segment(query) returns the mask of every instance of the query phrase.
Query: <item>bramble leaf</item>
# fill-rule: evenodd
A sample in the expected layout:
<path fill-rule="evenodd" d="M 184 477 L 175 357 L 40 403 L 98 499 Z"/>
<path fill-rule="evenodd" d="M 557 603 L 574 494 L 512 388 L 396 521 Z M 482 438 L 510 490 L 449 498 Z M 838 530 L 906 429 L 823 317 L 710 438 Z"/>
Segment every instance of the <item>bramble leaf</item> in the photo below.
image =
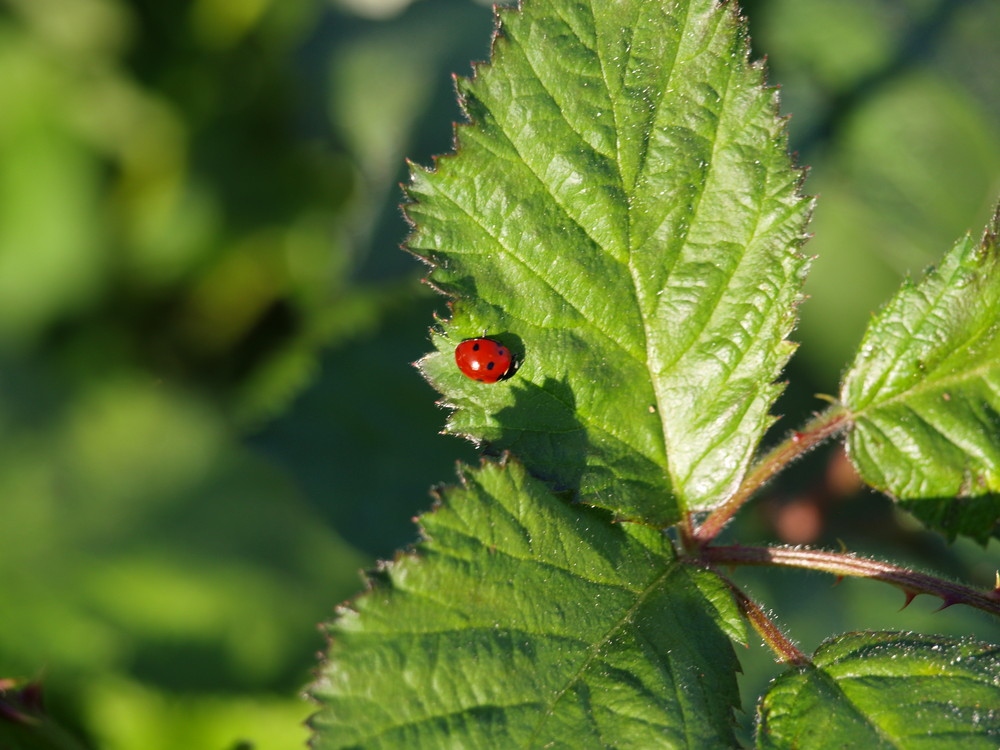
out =
<path fill-rule="evenodd" d="M 423 360 L 421 369 L 454 410 L 447 430 L 517 454 L 533 474 L 619 516 L 665 526 L 688 512 L 715 507 L 733 492 L 771 418 L 768 412 L 781 387 L 774 382 L 794 347 L 787 341 L 807 261 L 798 252 L 811 204 L 798 193 L 800 174 L 791 166 L 775 91 L 763 86 L 763 65 L 747 63 L 748 43 L 734 4 L 707 0 L 612 0 L 529 2 L 520 11 L 501 10 L 490 64 L 478 67 L 474 78 L 457 84 L 470 123 L 457 128 L 456 153 L 438 160 L 435 171 L 413 168 L 406 211 L 415 226 L 407 246 L 434 266 L 428 280 L 453 299 L 453 315 L 433 337 L 437 351 Z M 462 377 L 451 358 L 456 343 L 485 331 L 515 352 L 521 367 L 509 380 L 488 387 Z"/>
<path fill-rule="evenodd" d="M 735 675 L 738 667 L 728 635 L 743 640 L 743 624 L 727 587 L 716 575 L 676 562 L 670 541 L 661 533 L 643 525 L 612 523 L 604 511 L 569 506 L 512 461 L 463 472 L 463 486 L 443 491 L 439 508 L 422 518 L 426 539 L 415 552 L 385 566 L 371 590 L 341 611 L 329 630 L 332 639 L 328 660 L 311 692 L 322 708 L 313 719 L 314 748 L 460 748 L 733 747 L 732 710 L 738 700 Z"/>
<path fill-rule="evenodd" d="M 776 679 L 761 703 L 758 718 L 758 748 L 773 750 L 788 748 L 803 750 L 837 747 L 913 749 L 961 748 L 965 750 L 995 750 L 1000 741 L 1000 648 L 970 640 L 902 633 L 878 632 L 849 634 L 826 641 L 817 651 L 812 665 L 791 670 Z"/>
<path fill-rule="evenodd" d="M 907 280 L 894 298 L 872 321 L 857 357 L 842 383 L 842 400 L 853 413 L 855 423 L 847 442 L 850 457 L 867 483 L 894 496 L 923 521 L 952 537 L 962 533 L 983 542 L 1000 533 L 1000 500 L 1000 255 L 998 249 L 1000 210 L 980 242 L 967 235 L 956 243 L 940 264 L 916 284 Z"/>

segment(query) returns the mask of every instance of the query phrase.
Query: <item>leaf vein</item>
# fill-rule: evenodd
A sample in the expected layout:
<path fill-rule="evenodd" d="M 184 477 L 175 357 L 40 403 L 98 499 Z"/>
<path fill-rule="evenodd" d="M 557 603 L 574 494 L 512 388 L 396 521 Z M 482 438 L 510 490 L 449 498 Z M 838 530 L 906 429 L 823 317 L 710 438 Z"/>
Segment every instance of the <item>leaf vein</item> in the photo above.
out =
<path fill-rule="evenodd" d="M 889 735 L 884 728 L 872 720 L 870 714 L 866 712 L 853 701 L 843 689 L 838 680 L 822 668 L 816 668 L 816 672 L 821 680 L 825 681 L 844 701 L 851 712 L 857 716 L 860 722 L 871 728 L 874 733 L 891 746 L 902 750 L 903 746 L 896 738 Z"/>
<path fill-rule="evenodd" d="M 641 357 L 599 324 L 599 316 L 593 317 L 581 306 L 572 301 L 566 292 L 558 287 L 541 271 L 537 269 L 512 247 L 504 243 L 499 236 L 479 220 L 477 216 L 448 193 L 442 191 L 438 193 L 446 198 L 452 205 L 459 209 L 489 237 L 495 242 L 498 248 L 517 261 L 550 289 L 570 308 L 579 315 L 581 319 L 598 331 L 610 342 L 637 362 L 642 363 Z M 467 250 L 463 254 L 476 255 L 486 255 L 483 251 Z M 567 218 L 576 223 L 574 218 L 567 214 Z M 586 229 L 581 228 L 586 234 Z M 592 242 L 596 242 L 588 236 Z"/>
<path fill-rule="evenodd" d="M 556 706 L 575 684 L 579 682 L 590 667 L 599 656 L 599 649 L 607 643 L 612 637 L 617 632 L 629 622 L 645 601 L 654 591 L 665 583 L 680 568 L 676 562 L 672 562 L 667 567 L 665 571 L 654 579 L 637 597 L 632 606 L 612 624 L 603 636 L 590 647 L 589 652 L 577 671 L 555 695 L 539 718 L 531 737 L 536 738 L 541 731 L 543 724 L 554 711 Z"/>
<path fill-rule="evenodd" d="M 907 332 L 911 338 L 916 338 L 916 333 L 922 329 L 930 317 L 938 312 L 937 307 L 951 290 L 950 284 L 951 278 L 945 279 L 939 275 L 934 279 L 939 282 L 939 288 L 932 302 L 928 301 L 925 293 L 920 285 L 914 286 L 912 291 L 919 294 L 927 304 L 921 315 L 914 325 L 908 328 Z M 882 370 L 881 375 L 873 386 L 868 389 L 869 394 L 868 399 L 869 403 L 873 403 L 887 381 L 894 373 L 897 365 L 909 352 L 909 346 L 900 346 L 890 361 Z M 892 302 L 904 302 L 902 296 Z M 900 318 L 899 323 L 905 327 L 905 321 Z"/>

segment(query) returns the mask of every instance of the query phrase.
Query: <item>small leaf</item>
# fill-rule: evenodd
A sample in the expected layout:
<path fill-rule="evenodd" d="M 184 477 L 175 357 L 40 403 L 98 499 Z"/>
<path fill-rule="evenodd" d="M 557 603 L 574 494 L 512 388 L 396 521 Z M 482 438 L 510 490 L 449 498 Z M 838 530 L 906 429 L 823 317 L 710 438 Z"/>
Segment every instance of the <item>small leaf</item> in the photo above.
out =
<path fill-rule="evenodd" d="M 687 511 L 713 508 L 734 492 L 771 417 L 767 414 L 781 387 L 773 383 L 794 347 L 784 339 L 792 327 L 806 261 L 798 252 L 811 204 L 797 193 L 801 175 L 791 167 L 775 90 L 763 88 L 763 66 L 747 63 L 748 45 L 734 4 L 707 0 L 595 0 L 587 3 L 527 0 L 520 11 L 501 11 L 491 61 L 458 87 L 471 123 L 457 128 L 457 153 L 438 160 L 435 172 L 414 167 L 406 212 L 415 226 L 408 247 L 434 266 L 429 281 L 453 299 L 453 316 L 433 338 L 438 351 L 422 361 L 423 372 L 454 409 L 447 429 L 516 453 L 534 474 L 620 516 L 666 526 Z M 461 340 L 485 331 L 513 349 L 522 364 L 511 379 L 488 387 L 465 379 L 454 366 L 452 351 Z"/>
<path fill-rule="evenodd" d="M 726 631 L 743 638 L 739 615 L 717 576 L 676 562 L 669 539 L 647 526 L 611 523 L 605 512 L 568 506 L 511 460 L 506 466 L 489 464 L 463 475 L 463 487 L 445 490 L 439 508 L 422 518 L 427 539 L 416 552 L 386 566 L 375 587 L 342 612 L 329 629 L 332 641 L 328 660 L 311 692 L 323 708 L 312 720 L 315 748 L 461 748 L 732 747 L 732 707 L 737 703 L 736 660 Z"/>
<path fill-rule="evenodd" d="M 907 280 L 892 301 L 874 318 L 865 336 L 859 354 L 844 379 L 841 399 L 854 414 L 854 427 L 847 440 L 850 457 L 867 483 L 896 497 L 919 518 L 953 538 L 958 532 L 984 542 L 997 533 L 1000 514 L 1000 261 L 997 244 L 1000 210 L 980 243 L 967 236 L 957 242 L 940 264 L 916 284 Z"/>
<path fill-rule="evenodd" d="M 772 749 L 881 748 L 933 750 L 951 748 L 994 750 L 1000 743 L 1000 648 L 970 640 L 901 633 L 851 633 L 825 642 L 816 652 L 813 665 L 788 671 L 776 679 L 761 703 L 758 719 L 758 747 Z"/>

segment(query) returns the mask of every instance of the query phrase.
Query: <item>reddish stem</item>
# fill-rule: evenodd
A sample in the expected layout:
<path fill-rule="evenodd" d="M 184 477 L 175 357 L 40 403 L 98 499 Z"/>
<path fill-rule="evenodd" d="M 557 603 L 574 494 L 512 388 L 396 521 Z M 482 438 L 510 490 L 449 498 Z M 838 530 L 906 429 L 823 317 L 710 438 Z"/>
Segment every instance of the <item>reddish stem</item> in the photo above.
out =
<path fill-rule="evenodd" d="M 808 657 L 795 646 L 781 631 L 756 602 L 752 600 L 732 582 L 720 575 L 732 591 L 735 601 L 744 615 L 765 643 L 775 654 L 778 662 L 796 665 L 804 665 L 810 663 Z"/>
<path fill-rule="evenodd" d="M 716 565 L 746 565 L 792 567 L 819 570 L 842 576 L 861 577 L 884 581 L 901 589 L 907 597 L 905 607 L 918 594 L 928 594 L 939 598 L 943 601 L 941 609 L 956 604 L 964 604 L 1000 616 L 1000 585 L 992 591 L 985 592 L 929 575 L 886 563 L 849 554 L 797 548 L 775 547 L 750 547 L 735 545 L 731 546 L 705 547 L 700 551 L 699 560 Z"/>
<path fill-rule="evenodd" d="M 711 512 L 694 532 L 693 537 L 697 544 L 704 545 L 714 539 L 743 504 L 759 489 L 783 468 L 815 447 L 831 436 L 843 430 L 849 423 L 849 413 L 841 407 L 835 406 L 815 417 L 802 431 L 796 432 L 769 452 L 750 470 L 737 490 L 726 502 Z"/>

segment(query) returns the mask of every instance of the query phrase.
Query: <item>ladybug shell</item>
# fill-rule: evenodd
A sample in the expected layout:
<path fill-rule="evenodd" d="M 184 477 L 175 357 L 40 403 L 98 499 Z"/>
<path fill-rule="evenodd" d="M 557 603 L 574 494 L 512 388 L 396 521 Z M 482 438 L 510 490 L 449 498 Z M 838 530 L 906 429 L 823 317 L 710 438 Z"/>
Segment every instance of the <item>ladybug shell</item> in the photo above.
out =
<path fill-rule="evenodd" d="M 458 369 L 469 378 L 483 383 L 494 383 L 503 378 L 509 373 L 512 365 L 512 355 L 507 347 L 492 339 L 481 337 L 462 341 L 455 349 L 455 359 Z"/>

